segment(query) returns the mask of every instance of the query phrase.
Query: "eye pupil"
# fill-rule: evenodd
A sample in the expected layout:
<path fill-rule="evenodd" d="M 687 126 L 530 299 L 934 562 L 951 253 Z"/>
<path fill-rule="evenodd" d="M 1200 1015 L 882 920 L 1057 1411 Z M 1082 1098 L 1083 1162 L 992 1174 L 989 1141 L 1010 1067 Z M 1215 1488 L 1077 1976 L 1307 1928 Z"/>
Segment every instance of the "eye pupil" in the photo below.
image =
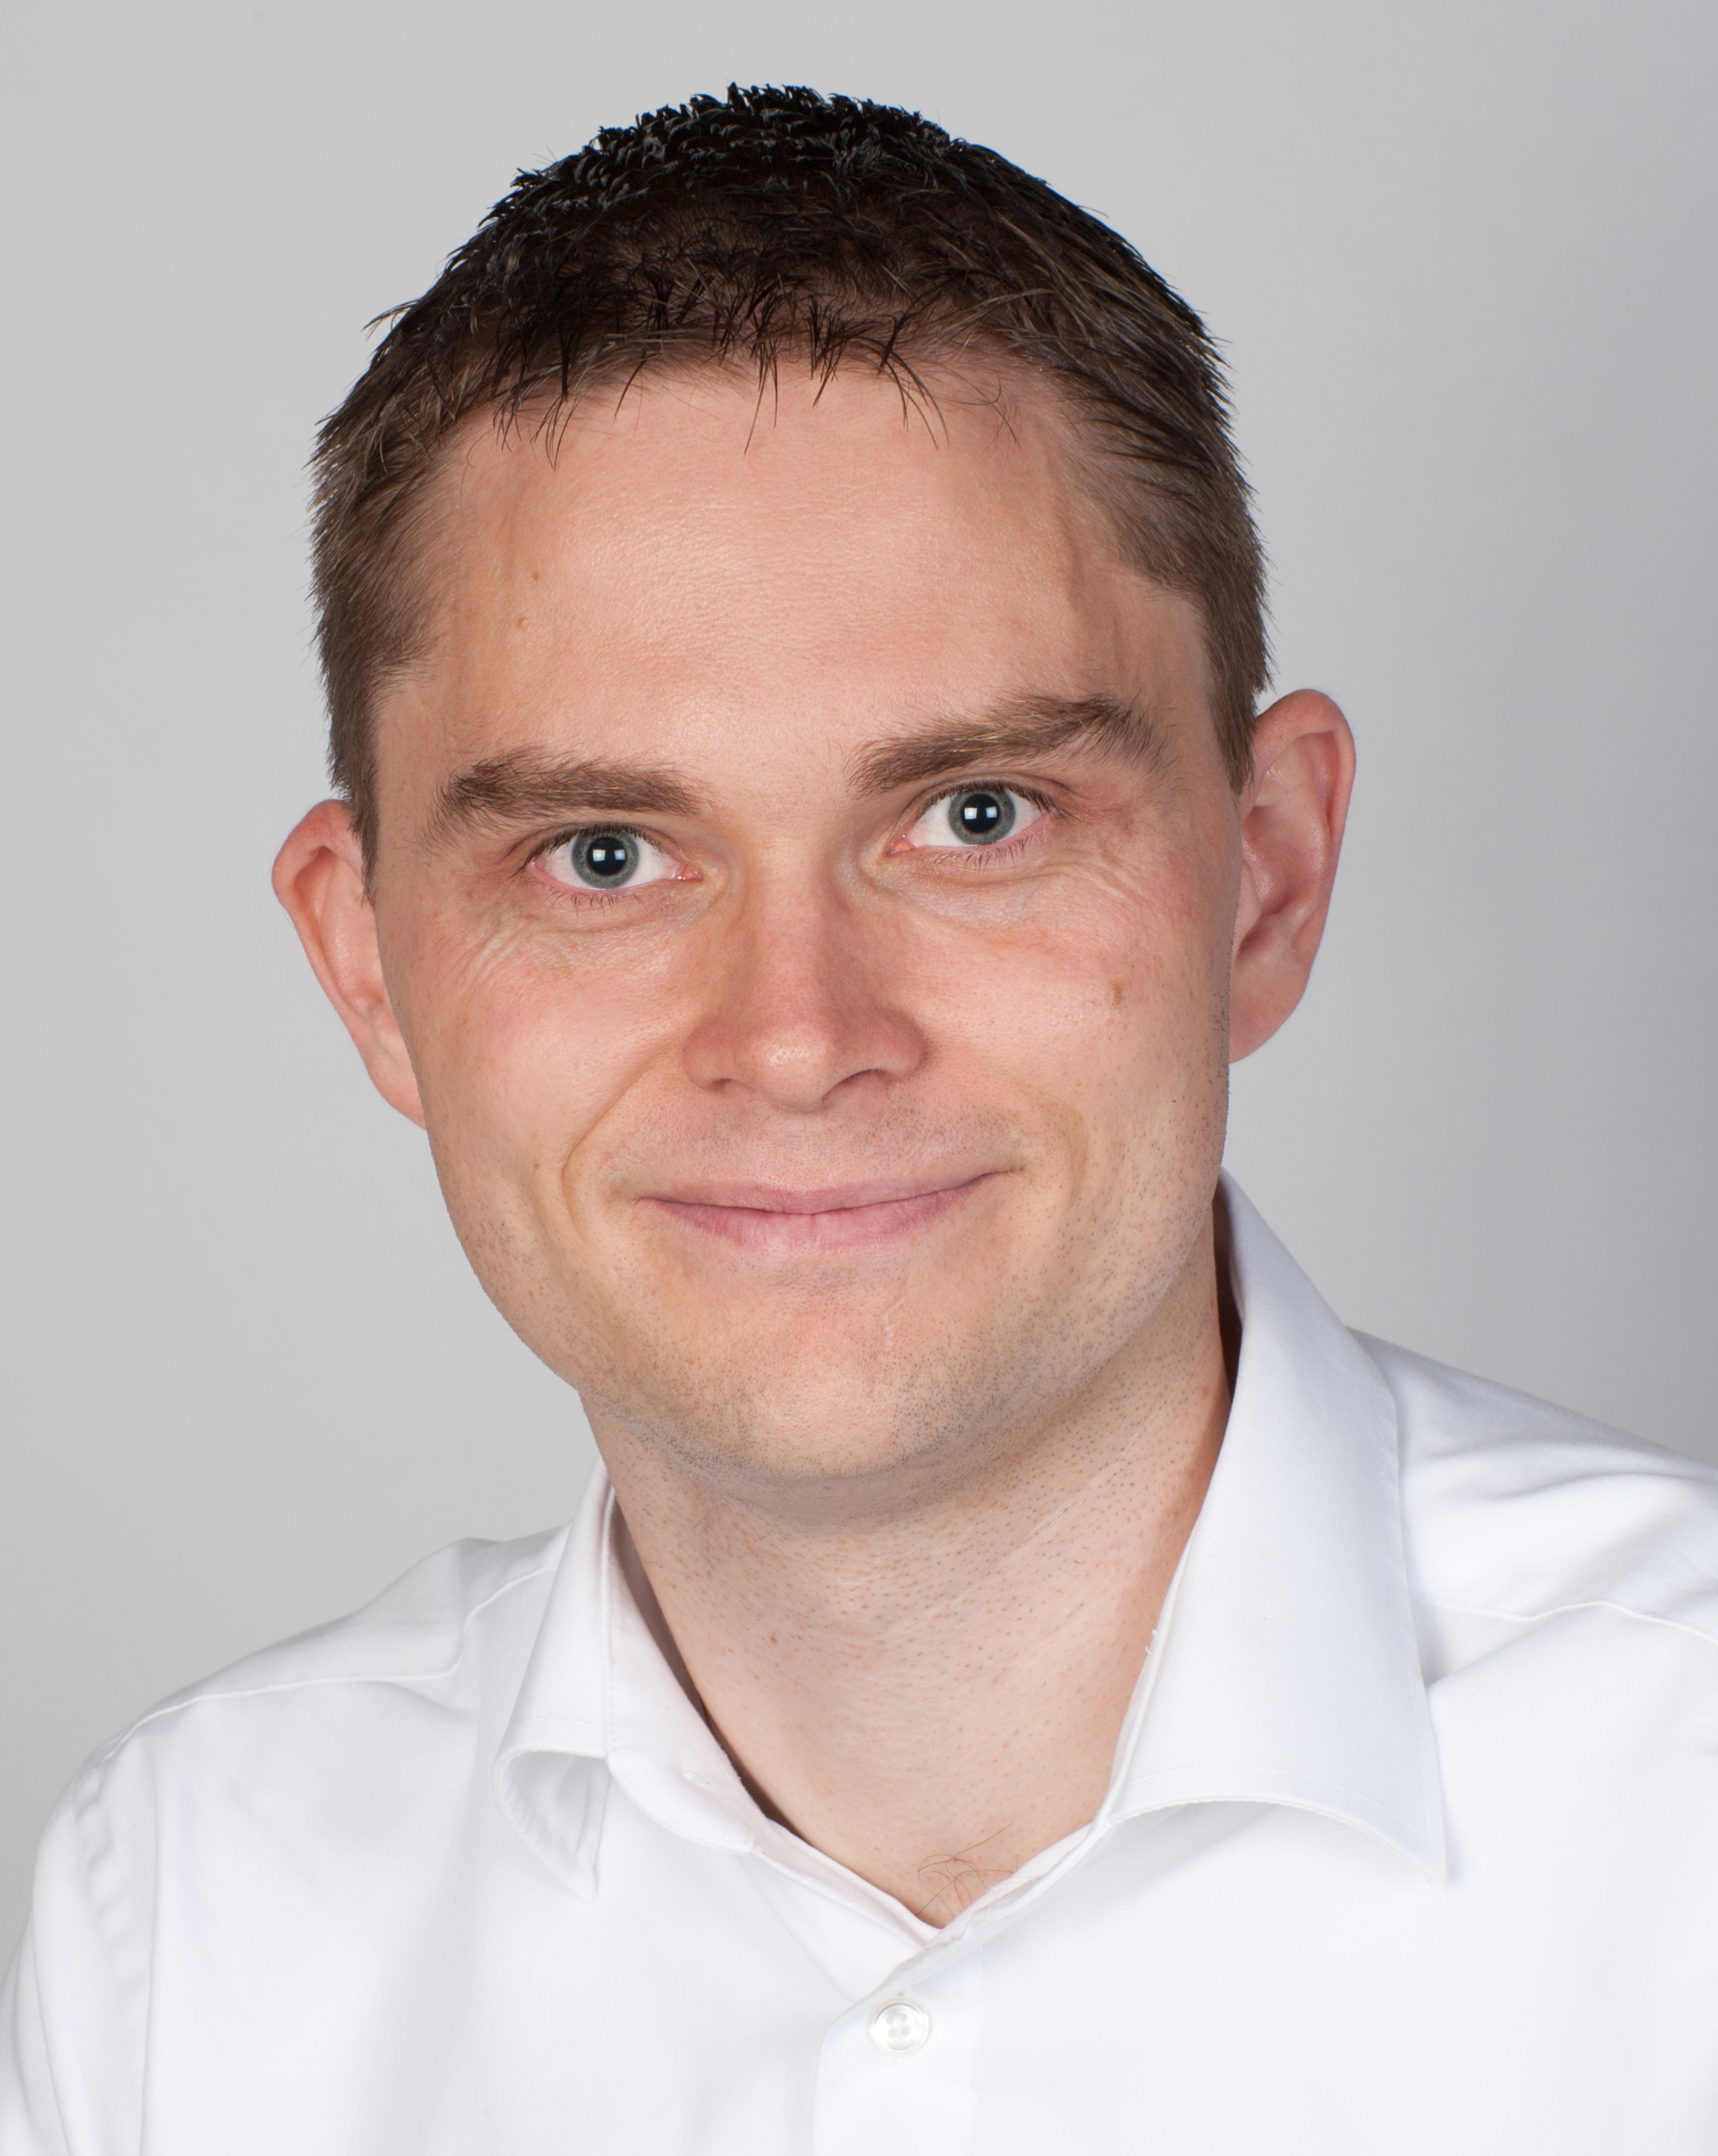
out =
<path fill-rule="evenodd" d="M 990 844 L 1006 835 L 1016 819 L 1012 798 L 1007 794 L 987 789 L 970 789 L 954 796 L 949 803 L 950 819 L 956 834 L 970 844 Z"/>
<path fill-rule="evenodd" d="M 582 881 L 598 887 L 615 886 L 624 882 L 638 865 L 638 844 L 630 834 L 615 830 L 597 830 L 582 833 L 573 841 L 571 854 L 573 866 Z"/>

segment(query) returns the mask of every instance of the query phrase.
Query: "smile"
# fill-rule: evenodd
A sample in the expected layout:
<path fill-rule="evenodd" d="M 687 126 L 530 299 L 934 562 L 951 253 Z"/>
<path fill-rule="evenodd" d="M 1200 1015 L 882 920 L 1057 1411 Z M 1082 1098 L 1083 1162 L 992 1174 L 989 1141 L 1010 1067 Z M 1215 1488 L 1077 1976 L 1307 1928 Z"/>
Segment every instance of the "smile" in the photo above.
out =
<path fill-rule="evenodd" d="M 641 1201 L 693 1229 L 762 1254 L 795 1254 L 855 1250 L 898 1240 L 942 1218 L 996 1178 L 996 1170 L 954 1178 L 861 1183 L 804 1190 L 758 1184 L 730 1184 L 650 1196 Z"/>

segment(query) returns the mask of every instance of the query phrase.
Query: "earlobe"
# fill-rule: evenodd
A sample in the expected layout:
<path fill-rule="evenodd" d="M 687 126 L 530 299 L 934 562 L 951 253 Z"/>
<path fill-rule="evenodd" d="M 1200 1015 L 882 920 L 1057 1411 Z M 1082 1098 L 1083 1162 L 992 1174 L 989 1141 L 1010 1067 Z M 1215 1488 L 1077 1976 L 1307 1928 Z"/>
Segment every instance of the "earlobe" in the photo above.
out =
<path fill-rule="evenodd" d="M 367 891 L 362 854 L 344 804 L 330 799 L 312 808 L 290 835 L 275 862 L 272 881 L 276 896 L 291 919 L 316 975 L 359 1050 L 373 1082 L 389 1104 L 421 1127 L 425 1120 L 409 1054 L 389 998 L 381 962 L 375 914 Z"/>
<path fill-rule="evenodd" d="M 1242 873 L 1232 966 L 1231 1060 L 1238 1060 L 1264 1044 L 1291 1014 L 1304 993 L 1327 917 L 1355 772 L 1352 733 L 1336 704 L 1318 692 L 1302 690 L 1283 698 L 1260 717 L 1256 731 L 1254 772 L 1242 801 Z"/>

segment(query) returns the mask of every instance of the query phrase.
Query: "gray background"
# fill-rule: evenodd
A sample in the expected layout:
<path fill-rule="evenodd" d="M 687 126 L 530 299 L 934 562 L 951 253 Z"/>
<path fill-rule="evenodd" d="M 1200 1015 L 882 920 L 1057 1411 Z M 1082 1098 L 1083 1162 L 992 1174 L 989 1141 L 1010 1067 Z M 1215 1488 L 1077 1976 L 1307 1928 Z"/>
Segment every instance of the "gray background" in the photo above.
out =
<path fill-rule="evenodd" d="M 0 1475 L 0 1955 L 23 1914 L 30 1845 L 78 1758 L 161 1694 L 252 1647 L 351 1607 L 441 1541 L 522 1532 L 568 1512 L 590 1455 L 575 1400 L 512 1341 L 463 1268 L 419 1137 L 373 1099 L 266 888 L 275 844 L 321 788 L 318 695 L 306 646 L 302 461 L 313 424 L 364 361 L 366 318 L 420 290 L 522 162 L 540 162 L 635 110 L 729 80 L 792 80 L 910 103 L 1012 157 L 1112 219 L 1204 310 L 1232 355 L 1238 424 L 1274 562 L 1279 680 L 1331 689 L 1355 721 L 1363 771 L 1343 880 L 1318 982 L 1288 1034 L 1237 1075 L 1232 1163 L 1348 1319 L 1717 1460 L 1705 1377 L 1713 1281 L 1712 670 L 1713 9 L 1652 0 L 1161 0 L 596 6 L 522 0 L 182 0 L 20 10 L 8 34 L 6 760 L 6 1390 Z"/>

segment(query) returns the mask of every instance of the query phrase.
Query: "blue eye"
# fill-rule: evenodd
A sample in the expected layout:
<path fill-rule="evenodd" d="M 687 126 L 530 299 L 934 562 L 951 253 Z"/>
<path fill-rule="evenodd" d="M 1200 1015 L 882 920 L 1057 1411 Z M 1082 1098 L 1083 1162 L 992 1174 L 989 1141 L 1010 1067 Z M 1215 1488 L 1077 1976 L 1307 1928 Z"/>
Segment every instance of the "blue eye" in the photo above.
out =
<path fill-rule="evenodd" d="M 657 845 L 637 832 L 617 827 L 592 827 L 559 842 L 542 856 L 543 865 L 552 880 L 562 885 L 597 891 L 620 890 L 675 879 L 680 871 L 675 861 Z"/>
<path fill-rule="evenodd" d="M 980 788 L 964 791 L 949 798 L 946 812 L 951 829 L 967 844 L 987 844 L 1006 836 L 1017 820 L 1013 798 L 1009 793 Z"/>
<path fill-rule="evenodd" d="M 570 865 L 580 880 L 594 887 L 604 888 L 626 884 L 636 873 L 640 851 L 632 834 L 622 831 L 604 830 L 582 833 L 573 841 L 569 849 Z"/>
<path fill-rule="evenodd" d="M 935 800 L 918 819 L 908 835 L 913 849 L 985 848 L 1030 828 L 1047 813 L 1039 804 L 1011 789 L 995 785 L 959 788 Z"/>

